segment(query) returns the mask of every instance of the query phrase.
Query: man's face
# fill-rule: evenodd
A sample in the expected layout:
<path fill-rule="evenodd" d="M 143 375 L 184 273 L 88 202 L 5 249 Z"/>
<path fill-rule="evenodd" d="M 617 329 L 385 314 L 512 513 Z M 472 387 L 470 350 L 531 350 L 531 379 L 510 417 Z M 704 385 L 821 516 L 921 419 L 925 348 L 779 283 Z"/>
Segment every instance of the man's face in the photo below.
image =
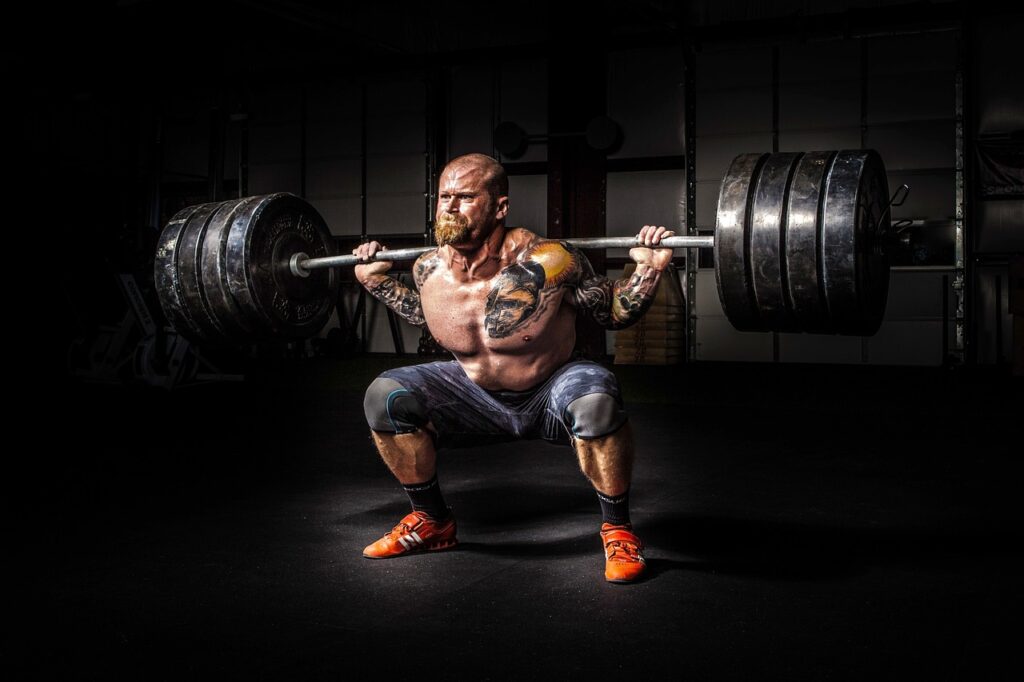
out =
<path fill-rule="evenodd" d="M 435 237 L 439 246 L 447 245 L 472 247 L 481 245 L 491 233 L 499 220 L 506 216 L 508 203 L 507 197 L 494 197 L 487 186 L 487 176 L 483 170 L 471 164 L 460 164 L 447 167 L 440 178 L 439 195 L 435 223 Z"/>

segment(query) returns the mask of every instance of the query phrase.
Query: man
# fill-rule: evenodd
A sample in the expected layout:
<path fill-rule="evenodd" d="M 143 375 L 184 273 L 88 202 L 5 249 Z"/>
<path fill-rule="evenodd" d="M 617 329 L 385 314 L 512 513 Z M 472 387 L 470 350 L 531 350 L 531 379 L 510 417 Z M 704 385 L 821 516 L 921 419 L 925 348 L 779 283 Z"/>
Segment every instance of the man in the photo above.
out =
<path fill-rule="evenodd" d="M 367 290 L 413 325 L 427 326 L 437 341 L 457 359 L 384 371 L 368 388 L 364 405 L 372 436 L 383 460 L 407 492 L 414 510 L 363 553 L 366 558 L 386 558 L 453 547 L 457 543 L 455 518 L 444 501 L 436 476 L 436 447 L 490 439 L 535 438 L 572 443 L 581 468 L 597 492 L 604 519 L 600 533 L 606 552 L 605 579 L 619 583 L 636 581 L 644 570 L 643 546 L 629 522 L 628 497 L 633 461 L 632 435 L 614 374 L 592 361 L 570 361 L 575 341 L 575 316 L 583 310 L 609 329 L 620 329 L 637 321 L 650 305 L 661 273 L 671 260 L 672 249 L 650 249 L 672 233 L 663 227 L 644 226 L 637 237 L 644 246 L 629 251 L 637 270 L 628 280 L 612 281 L 596 274 L 581 251 L 563 242 L 542 239 L 528 230 L 504 226 L 509 207 L 507 176 L 499 163 L 478 153 L 451 160 L 440 177 L 435 233 L 438 248 L 419 257 L 413 268 L 417 291 L 386 275 L 392 264 L 386 261 L 356 266 L 354 275 Z M 367 260 L 384 247 L 374 241 L 357 247 L 352 253 Z"/>

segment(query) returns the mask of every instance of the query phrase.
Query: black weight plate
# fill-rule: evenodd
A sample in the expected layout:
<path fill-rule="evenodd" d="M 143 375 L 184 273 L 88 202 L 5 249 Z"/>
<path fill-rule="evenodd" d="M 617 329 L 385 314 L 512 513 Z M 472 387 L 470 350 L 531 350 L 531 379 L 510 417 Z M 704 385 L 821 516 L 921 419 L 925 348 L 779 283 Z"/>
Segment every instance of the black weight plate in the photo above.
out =
<path fill-rule="evenodd" d="M 717 208 L 714 247 L 714 257 L 716 280 L 720 301 L 731 324 L 740 331 L 758 331 L 763 328 L 755 305 L 749 258 L 749 223 L 754 187 L 764 161 L 768 158 L 769 154 L 743 154 L 735 158 L 721 183 Z"/>
<path fill-rule="evenodd" d="M 181 236 L 190 218 L 198 211 L 217 204 L 191 206 L 178 211 L 164 227 L 158 240 L 154 265 L 154 282 L 159 302 L 169 323 L 175 330 L 196 342 L 202 342 L 204 338 L 202 330 L 193 318 L 192 313 L 183 300 L 177 264 L 181 241 Z"/>
<path fill-rule="evenodd" d="M 235 200 L 213 204 L 204 204 L 190 218 L 181 234 L 178 248 L 177 269 L 184 306 L 188 309 L 201 332 L 201 339 L 208 344 L 232 346 L 240 344 L 240 339 L 233 337 L 212 312 L 206 299 L 202 281 L 202 248 L 206 230 L 211 220 L 224 204 L 234 204 Z"/>
<path fill-rule="evenodd" d="M 821 263 L 823 284 L 831 325 L 838 334 L 869 335 L 876 331 L 883 315 L 888 285 L 888 261 L 885 254 L 884 241 L 876 236 L 876 225 L 888 202 L 884 168 L 877 154 L 870 150 L 846 150 L 838 153 L 828 174 L 822 213 Z"/>
<path fill-rule="evenodd" d="M 865 161 L 862 189 L 858 199 L 858 211 L 863 232 L 863 237 L 858 254 L 860 265 L 858 271 L 860 276 L 859 287 L 861 315 L 858 333 L 868 335 L 876 333 L 882 322 L 887 301 L 890 273 L 890 263 L 888 251 L 891 235 L 891 222 L 888 207 L 890 198 L 886 173 L 881 158 L 876 152 L 870 150 Z"/>
<path fill-rule="evenodd" d="M 801 332 L 831 332 L 821 274 L 819 242 L 821 238 L 821 210 L 824 196 L 823 187 L 827 172 L 836 153 L 832 151 L 806 152 L 798 163 L 791 181 L 787 213 L 785 243 L 785 264 L 787 275 L 787 289 L 795 323 Z"/>
<path fill-rule="evenodd" d="M 762 329 L 776 331 L 793 331 L 794 325 L 785 284 L 785 245 L 784 240 L 789 188 L 795 166 L 801 155 L 797 153 L 773 153 L 765 161 L 757 178 L 748 229 L 750 269 L 755 302 Z"/>
<path fill-rule="evenodd" d="M 268 330 L 263 328 L 259 317 L 248 315 L 237 304 L 229 290 L 226 257 L 226 247 L 229 232 L 236 216 L 251 204 L 259 201 L 261 197 L 250 197 L 239 200 L 224 202 L 210 219 L 205 232 L 201 252 L 201 276 L 205 301 L 208 309 L 228 335 L 242 344 L 267 334 Z"/>
<path fill-rule="evenodd" d="M 294 275 L 290 272 L 289 262 L 292 255 L 301 252 L 312 258 L 335 255 L 334 241 L 323 219 L 314 207 L 298 197 L 287 193 L 260 196 L 258 201 L 249 202 L 235 215 L 229 231 L 225 254 L 229 291 L 247 319 L 260 320 L 261 328 L 267 337 L 293 339 L 306 338 L 317 333 L 328 320 L 336 302 L 339 279 L 334 269 L 312 270 L 307 278 Z"/>

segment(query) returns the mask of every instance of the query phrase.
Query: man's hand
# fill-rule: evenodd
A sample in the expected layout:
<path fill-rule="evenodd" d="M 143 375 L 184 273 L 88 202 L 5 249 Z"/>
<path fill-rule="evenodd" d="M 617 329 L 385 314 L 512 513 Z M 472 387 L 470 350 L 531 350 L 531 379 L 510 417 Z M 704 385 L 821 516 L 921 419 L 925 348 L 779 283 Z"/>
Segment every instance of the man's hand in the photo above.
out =
<path fill-rule="evenodd" d="M 663 238 L 674 236 L 674 232 L 668 230 L 663 226 L 644 225 L 637 237 L 637 241 L 645 245 L 632 248 L 629 253 L 630 258 L 639 265 L 646 265 L 659 272 L 663 271 L 671 261 L 673 256 L 673 249 L 669 248 L 652 249 L 647 247 L 658 245 Z"/>
<path fill-rule="evenodd" d="M 359 283 L 364 283 L 368 277 L 377 274 L 383 274 L 389 271 L 393 265 L 393 261 L 376 261 L 361 265 L 354 266 L 354 275 Z M 377 241 L 370 241 L 372 242 L 362 244 L 352 251 L 352 254 L 363 260 L 369 260 L 378 252 L 387 249 Z"/>

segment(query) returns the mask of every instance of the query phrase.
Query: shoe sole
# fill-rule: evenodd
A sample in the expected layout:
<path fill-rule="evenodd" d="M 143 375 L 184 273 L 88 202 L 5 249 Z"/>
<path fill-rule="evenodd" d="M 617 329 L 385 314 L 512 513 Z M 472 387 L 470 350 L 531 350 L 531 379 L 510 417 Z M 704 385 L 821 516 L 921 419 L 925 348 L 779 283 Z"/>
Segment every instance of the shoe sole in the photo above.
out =
<path fill-rule="evenodd" d="M 399 558 L 413 554 L 436 551 L 440 551 L 453 548 L 458 544 L 457 538 L 451 540 L 438 542 L 427 546 L 405 551 L 401 553 L 383 556 L 375 556 L 362 553 L 363 558 L 375 560 Z"/>

